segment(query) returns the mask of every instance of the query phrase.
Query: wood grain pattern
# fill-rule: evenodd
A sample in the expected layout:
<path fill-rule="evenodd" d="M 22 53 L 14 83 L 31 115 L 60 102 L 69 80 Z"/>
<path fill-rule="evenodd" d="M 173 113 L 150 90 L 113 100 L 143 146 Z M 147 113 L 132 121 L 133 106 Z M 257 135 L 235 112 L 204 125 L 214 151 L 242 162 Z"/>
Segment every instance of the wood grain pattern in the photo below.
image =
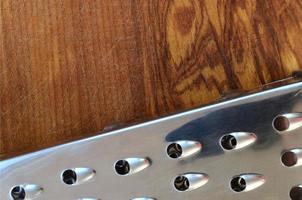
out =
<path fill-rule="evenodd" d="M 191 108 L 219 99 L 222 94 L 232 90 L 250 90 L 267 83 L 287 77 L 294 71 L 302 68 L 302 0 L 294 0 L 144 0 L 0 0 L 0 43 L 1 47 L 0 62 L 0 159 L 14 155 L 50 146 L 93 134 L 103 129 L 105 125 L 120 122 L 129 122 L 148 119 Z"/>

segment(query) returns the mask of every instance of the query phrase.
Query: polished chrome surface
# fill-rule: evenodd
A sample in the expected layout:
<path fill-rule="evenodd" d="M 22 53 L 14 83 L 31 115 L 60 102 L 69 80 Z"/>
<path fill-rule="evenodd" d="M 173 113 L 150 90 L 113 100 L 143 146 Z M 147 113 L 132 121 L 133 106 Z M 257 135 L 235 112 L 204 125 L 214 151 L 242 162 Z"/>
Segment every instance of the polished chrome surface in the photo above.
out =
<path fill-rule="evenodd" d="M 227 151 L 232 150 L 237 150 L 248 146 L 252 144 L 256 141 L 257 137 L 254 133 L 240 132 L 237 132 L 233 133 L 227 134 L 221 137 L 220 142 L 222 148 Z"/>
<path fill-rule="evenodd" d="M 285 114 L 279 115 L 273 120 L 273 126 L 275 130 L 281 134 L 290 132 L 294 130 L 302 127 L 302 113 L 289 113 Z"/>
<path fill-rule="evenodd" d="M 167 148 L 167 154 L 170 158 L 175 159 L 182 159 L 193 155 L 196 154 L 201 151 L 202 147 L 202 144 L 199 142 L 193 141 L 184 140 L 180 141 L 176 141 L 172 143 L 169 144 Z"/>
<path fill-rule="evenodd" d="M 265 183 L 265 178 L 263 175 L 257 174 L 242 174 L 233 177 L 230 183 L 231 189 L 235 192 L 247 192 L 255 189 L 259 187 Z"/>
<path fill-rule="evenodd" d="M 287 150 L 282 153 L 281 157 L 281 161 L 284 166 L 289 167 L 298 167 L 302 165 L 302 149 L 290 149 L 292 150 Z"/>
<path fill-rule="evenodd" d="M 290 195 L 291 200 L 301 200 L 302 198 L 302 185 L 296 185 L 298 186 L 293 186 L 295 187 L 291 188 Z"/>
<path fill-rule="evenodd" d="M 76 185 L 85 183 L 89 181 L 94 177 L 96 173 L 94 169 L 83 167 L 77 167 L 79 168 L 68 169 L 64 170 L 61 175 L 61 178 L 64 183 L 68 185 Z"/>
<path fill-rule="evenodd" d="M 132 175 L 141 171 L 145 169 L 150 166 L 151 162 L 150 163 L 150 159 L 146 158 L 125 158 L 127 159 L 120 160 L 115 163 L 115 167 L 114 167 L 118 175 Z"/>
<path fill-rule="evenodd" d="M 280 134 L 272 127 L 273 119 L 277 116 L 286 113 L 302 113 L 302 83 L 299 82 L 284 86 L 255 93 L 185 112 L 93 137 L 40 151 L 0 162 L 0 199 L 9 199 L 11 189 L 15 186 L 28 183 L 33 183 L 43 187 L 43 191 L 37 199 L 50 200 L 64 200 L 91 197 L 103 200 L 127 200 L 139 197 L 149 197 L 159 200 L 201 200 L 223 199 L 228 200 L 249 200 L 253 199 L 270 200 L 283 200 L 290 199 L 290 192 L 293 187 L 302 183 L 302 167 L 285 167 L 281 161 L 282 154 L 285 150 L 302 148 L 302 131 L 301 127 L 289 130 L 290 134 Z M 224 151 L 220 145 L 220 138 L 226 133 L 244 132 L 255 133 L 257 139 L 253 144 L 235 151 Z M 202 151 L 184 159 L 173 160 L 167 154 L 167 144 L 182 140 L 202 142 Z M 209 179 L 208 183 L 192 191 L 182 192 L 177 191 L 174 186 L 174 180 L 179 174 L 194 173 L 208 174 Z M 255 189 L 243 193 L 234 192 L 230 187 L 230 183 L 234 176 L 243 174 L 262 174 L 265 178 L 265 183 Z M 96 170 L 95 176 L 84 184 L 68 186 L 61 181 L 61 174 L 64 170 L 78 167 L 82 166 Z M 117 161 L 126 158 L 150 158 L 151 164 L 143 170 L 130 176 L 121 176 L 116 173 L 114 165 Z"/>
<path fill-rule="evenodd" d="M 43 189 L 41 186 L 33 184 L 25 184 L 21 185 L 18 185 L 13 187 L 10 192 L 10 196 L 9 199 L 14 200 L 20 200 L 24 199 L 26 200 L 35 199 L 39 197 L 43 191 Z"/>
<path fill-rule="evenodd" d="M 194 190 L 199 188 L 206 184 L 209 180 L 209 176 L 207 174 L 197 173 L 185 173 L 187 174 L 183 174 L 176 177 L 174 181 L 174 186 L 177 191 L 182 192 L 186 192 Z"/>

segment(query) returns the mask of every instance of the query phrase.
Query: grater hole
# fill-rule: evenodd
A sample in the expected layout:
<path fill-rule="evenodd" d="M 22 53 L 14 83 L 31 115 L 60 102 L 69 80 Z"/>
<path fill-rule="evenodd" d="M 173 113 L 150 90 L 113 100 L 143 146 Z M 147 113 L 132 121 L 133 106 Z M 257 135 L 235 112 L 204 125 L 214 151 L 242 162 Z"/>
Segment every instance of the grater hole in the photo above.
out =
<path fill-rule="evenodd" d="M 185 176 L 179 176 L 175 178 L 174 183 L 174 187 L 179 191 L 186 191 L 189 187 L 190 186 L 189 181 Z"/>
<path fill-rule="evenodd" d="M 129 163 L 125 160 L 120 160 L 116 162 L 115 166 L 115 170 L 117 174 L 122 175 L 127 175 L 130 171 L 130 167 Z"/>
<path fill-rule="evenodd" d="M 65 184 L 70 185 L 71 185 L 75 184 L 77 180 L 77 176 L 75 171 L 70 169 L 65 170 L 62 174 L 62 180 Z"/>
<path fill-rule="evenodd" d="M 245 190 L 246 188 L 246 182 L 243 178 L 239 177 L 236 177 L 232 179 L 231 182 L 231 187 L 233 191 L 237 192 L 241 192 Z"/>
<path fill-rule="evenodd" d="M 290 196 L 291 200 L 301 200 L 302 198 L 302 188 L 298 186 L 294 187 L 293 187 L 290 192 Z"/>
<path fill-rule="evenodd" d="M 295 153 L 294 153 L 290 151 L 283 153 L 281 159 L 283 165 L 287 167 L 292 167 L 296 165 L 298 160 L 298 159 Z"/>
<path fill-rule="evenodd" d="M 279 115 L 281 116 L 278 116 L 274 119 L 273 124 L 274 129 L 276 129 L 278 131 L 283 132 L 281 131 L 286 131 L 288 129 L 290 124 L 288 119 L 286 117 Z"/>
<path fill-rule="evenodd" d="M 220 143 L 221 141 L 221 146 L 226 150 L 232 150 L 236 148 L 237 142 L 236 138 L 234 136 L 230 135 L 226 135 L 222 137 Z"/>
<path fill-rule="evenodd" d="M 26 195 L 24 188 L 20 186 L 16 186 L 12 188 L 11 193 L 12 194 L 10 194 L 13 200 L 24 200 Z"/>
<path fill-rule="evenodd" d="M 182 154 L 182 149 L 181 145 L 180 145 L 176 143 L 174 143 L 170 144 L 167 148 L 167 153 L 169 157 L 174 159 L 179 158 Z"/>

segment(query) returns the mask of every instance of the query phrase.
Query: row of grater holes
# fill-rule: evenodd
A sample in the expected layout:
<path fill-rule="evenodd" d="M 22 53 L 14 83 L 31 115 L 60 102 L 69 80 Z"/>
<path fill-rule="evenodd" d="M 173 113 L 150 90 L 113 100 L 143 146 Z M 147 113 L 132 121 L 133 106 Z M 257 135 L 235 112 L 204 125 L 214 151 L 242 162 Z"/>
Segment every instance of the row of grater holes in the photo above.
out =
<path fill-rule="evenodd" d="M 236 137 L 228 134 L 223 136 L 220 140 L 221 147 L 225 150 L 232 150 L 236 147 L 237 143 Z M 286 131 L 289 127 L 289 123 L 288 119 L 283 116 L 279 116 L 274 119 L 273 124 L 274 129 L 279 132 Z M 180 175 L 174 179 L 174 188 L 179 191 L 187 191 L 190 185 L 188 178 L 184 176 Z M 246 181 L 239 176 L 234 176 L 230 182 L 231 189 L 235 192 L 242 192 L 246 187 Z M 77 174 L 73 169 L 68 169 L 63 172 L 61 176 L 62 180 L 65 184 L 72 185 L 77 182 Z M 175 159 L 180 157 L 182 154 L 182 147 L 177 143 L 173 143 L 167 146 L 167 155 L 171 158 Z M 289 151 L 282 154 L 281 161 L 284 166 L 290 167 L 295 165 L 298 159 L 294 153 Z M 130 171 L 130 164 L 125 160 L 120 160 L 115 163 L 115 170 L 117 174 L 122 175 L 127 175 Z M 10 195 L 13 200 L 21 200 L 26 199 L 26 193 L 25 189 L 21 186 L 16 186 L 12 188 Z M 302 190 L 301 186 L 294 186 L 290 191 L 290 198 L 293 200 L 302 200 Z M 95 173 L 94 169 L 92 173 Z"/>
<path fill-rule="evenodd" d="M 291 131 L 291 125 L 292 125 L 293 129 L 300 128 L 302 123 L 301 118 L 302 120 L 302 114 L 300 113 L 289 113 L 291 114 L 279 115 L 274 119 L 272 124 L 274 129 L 278 132 L 282 134 L 282 133 L 286 133 L 287 131 Z M 284 166 L 288 167 L 292 167 L 296 165 L 299 159 L 294 152 L 290 151 L 285 151 L 281 156 L 281 161 Z M 291 199 L 292 200 L 302 200 L 302 185 L 298 185 L 291 188 L 289 195 Z M 295 124 L 290 124 L 293 120 Z"/>
<path fill-rule="evenodd" d="M 11 197 L 15 200 L 24 200 L 26 195 L 24 188 L 23 188 L 20 186 L 16 186 L 12 189 L 11 193 Z M 296 186 L 292 188 L 290 192 L 290 198 L 293 200 L 301 200 L 302 191 L 301 187 L 297 186 Z M 237 187 L 239 188 L 243 186 L 241 185 L 245 183 L 243 183 L 240 185 Z"/>

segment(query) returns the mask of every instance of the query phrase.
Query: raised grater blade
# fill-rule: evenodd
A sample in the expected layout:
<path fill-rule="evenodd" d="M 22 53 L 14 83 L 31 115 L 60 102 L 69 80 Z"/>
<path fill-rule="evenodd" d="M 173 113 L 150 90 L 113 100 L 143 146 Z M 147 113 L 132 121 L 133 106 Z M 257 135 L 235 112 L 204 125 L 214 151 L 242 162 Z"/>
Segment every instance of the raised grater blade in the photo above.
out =
<path fill-rule="evenodd" d="M 129 127 L 86 139 L 58 146 L 0 162 L 0 199 L 32 199 L 55 200 L 83 199 L 90 200 L 128 200 L 132 199 L 141 200 L 214 200 L 222 199 L 227 200 L 284 200 L 288 199 L 302 200 L 302 82 L 297 81 L 289 84 L 264 90 L 215 104 Z"/>

